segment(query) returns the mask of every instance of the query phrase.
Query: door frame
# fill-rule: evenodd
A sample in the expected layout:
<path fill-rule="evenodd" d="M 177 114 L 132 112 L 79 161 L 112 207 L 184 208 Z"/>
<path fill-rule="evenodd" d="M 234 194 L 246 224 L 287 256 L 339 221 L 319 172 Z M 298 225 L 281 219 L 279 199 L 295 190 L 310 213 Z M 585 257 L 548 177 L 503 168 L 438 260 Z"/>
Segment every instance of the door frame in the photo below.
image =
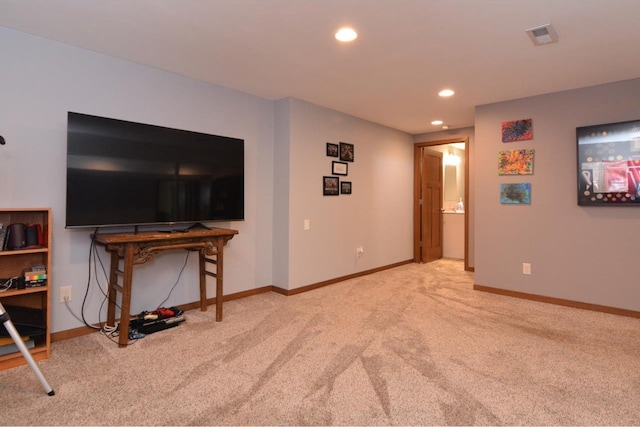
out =
<path fill-rule="evenodd" d="M 420 238 L 421 234 L 420 225 L 420 189 L 421 183 L 420 164 L 421 150 L 426 147 L 456 143 L 465 143 L 465 166 L 464 170 L 465 174 L 464 180 L 465 184 L 464 196 L 465 200 L 464 239 L 464 267 L 465 271 L 474 271 L 469 266 L 469 218 L 471 210 L 471 204 L 469 200 L 469 137 L 461 137 L 457 138 L 447 139 L 415 143 L 414 146 L 414 204 L 413 202 L 414 217 L 413 234 L 414 262 L 420 263 Z"/>

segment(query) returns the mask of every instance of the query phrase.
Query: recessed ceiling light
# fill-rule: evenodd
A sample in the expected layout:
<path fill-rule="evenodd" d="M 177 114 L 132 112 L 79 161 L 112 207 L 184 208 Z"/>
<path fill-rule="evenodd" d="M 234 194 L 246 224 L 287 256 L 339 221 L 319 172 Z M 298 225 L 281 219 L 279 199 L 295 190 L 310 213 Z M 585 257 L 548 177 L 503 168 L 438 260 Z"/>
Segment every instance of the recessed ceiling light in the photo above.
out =
<path fill-rule="evenodd" d="M 455 92 L 453 90 L 449 89 L 445 89 L 439 92 L 439 96 L 444 97 L 449 97 L 453 95 L 454 95 Z"/>
<path fill-rule="evenodd" d="M 433 125 L 442 125 L 443 123 L 443 121 L 441 120 L 435 120 L 430 123 Z"/>
<path fill-rule="evenodd" d="M 449 126 L 445 125 L 443 126 L 442 127 L 443 130 L 448 130 L 449 128 Z"/>
<path fill-rule="evenodd" d="M 342 28 L 336 32 L 335 37 L 338 40 L 342 42 L 350 42 L 356 39 L 358 35 L 356 31 L 351 28 L 345 27 L 346 28 Z"/>

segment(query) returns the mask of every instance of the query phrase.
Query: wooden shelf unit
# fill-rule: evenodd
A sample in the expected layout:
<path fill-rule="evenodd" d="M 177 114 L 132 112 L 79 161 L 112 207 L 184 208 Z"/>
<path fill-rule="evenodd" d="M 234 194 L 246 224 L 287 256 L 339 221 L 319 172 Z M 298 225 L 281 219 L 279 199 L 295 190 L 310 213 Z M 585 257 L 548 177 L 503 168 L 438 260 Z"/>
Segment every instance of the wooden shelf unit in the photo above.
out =
<path fill-rule="evenodd" d="M 43 248 L 10 250 L 0 251 L 0 278 L 9 278 L 21 276 L 24 270 L 29 270 L 35 265 L 46 265 L 47 282 L 46 286 L 35 287 L 22 289 L 11 289 L 0 293 L 0 302 L 5 306 L 18 306 L 41 310 L 46 324 L 46 330 L 44 334 L 33 337 L 35 345 L 30 351 L 36 361 L 50 358 L 50 323 L 51 313 L 50 298 L 52 259 L 51 255 L 52 229 L 52 216 L 50 208 L 20 208 L 12 209 L 0 208 L 0 222 L 5 230 L 10 224 L 18 223 L 31 224 L 41 224 L 44 242 Z M 16 352 L 0 356 L 0 371 L 28 363 L 17 349 Z"/>

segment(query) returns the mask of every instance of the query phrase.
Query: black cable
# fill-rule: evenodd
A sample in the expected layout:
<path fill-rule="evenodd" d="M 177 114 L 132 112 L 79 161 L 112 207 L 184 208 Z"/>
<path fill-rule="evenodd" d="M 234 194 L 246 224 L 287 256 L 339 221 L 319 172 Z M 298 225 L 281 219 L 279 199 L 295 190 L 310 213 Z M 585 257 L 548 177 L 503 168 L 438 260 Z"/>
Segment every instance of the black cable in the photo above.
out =
<path fill-rule="evenodd" d="M 89 327 L 93 329 L 102 329 L 90 324 L 86 319 L 84 314 L 86 302 L 88 297 L 91 280 L 91 269 L 92 249 L 95 243 L 95 232 L 92 236 L 92 238 L 89 250 L 88 269 L 88 274 L 86 287 L 81 307 L 81 316 L 83 323 L 84 321 L 85 326 Z M 96 231 L 97 234 L 97 228 Z"/>
<path fill-rule="evenodd" d="M 104 296 L 98 312 L 98 322 L 101 323 L 100 318 L 100 314 L 104 306 L 105 302 L 110 301 L 108 293 L 103 290 L 99 280 L 98 267 L 99 263 L 103 275 L 107 280 L 108 285 L 109 279 L 104 264 L 97 250 L 96 240 L 96 236 L 99 230 L 97 227 L 94 233 L 93 232 L 89 250 L 88 277 L 87 284 L 81 310 L 82 318 L 85 325 L 94 329 L 99 329 L 107 338 L 116 343 L 120 342 L 113 337 L 117 337 L 122 331 L 119 330 L 119 325 L 111 331 L 104 327 L 100 328 L 92 325 L 87 322 L 84 313 L 91 283 L 92 274 L 100 291 Z M 169 299 L 173 291 L 180 281 L 182 275 L 188 263 L 189 256 L 191 251 L 187 251 L 185 260 L 176 280 L 172 286 L 167 296 L 158 306 L 158 308 L 162 307 L 165 302 Z M 125 345 L 130 345 L 138 341 L 137 337 Z M 121 307 L 116 301 L 111 302 L 122 311 Z"/>
<path fill-rule="evenodd" d="M 87 284 L 81 308 L 81 314 L 82 320 L 86 326 L 95 329 L 102 329 L 89 323 L 86 319 L 85 314 L 85 310 L 92 278 L 92 264 L 94 267 L 94 275 L 98 288 L 105 298 L 108 298 L 107 292 L 105 293 L 100 284 L 97 268 L 97 264 L 95 260 L 97 258 L 102 268 L 104 276 L 107 277 L 104 265 L 97 251 L 97 246 L 95 242 L 96 236 L 100 228 L 96 228 L 95 232 L 93 233 L 89 250 L 88 269 L 88 275 Z M 98 323 L 100 323 L 100 313 L 105 302 L 104 298 L 98 314 Z M 116 307 L 120 308 L 117 303 L 116 302 Z"/>
<path fill-rule="evenodd" d="M 183 272 L 187 264 L 191 251 L 187 251 L 187 255 L 186 255 L 184 263 L 181 269 L 175 282 L 171 288 L 168 295 L 167 296 L 158 306 L 158 308 L 163 307 L 163 304 L 170 298 L 171 294 L 179 282 Z"/>
<path fill-rule="evenodd" d="M 106 287 L 108 290 L 110 278 L 103 261 L 99 254 L 97 244 L 95 243 L 97 234 L 100 229 L 96 229 L 96 233 L 92 237 L 91 249 L 92 253 L 94 276 L 97 286 L 104 298 L 103 298 L 98 311 L 98 322 L 101 323 L 101 314 L 104 306 L 107 301 L 112 302 L 116 308 L 122 310 L 122 307 L 115 301 L 110 301 L 109 293 L 104 291 L 99 279 L 98 268 L 98 264 L 107 283 Z M 106 325 L 99 329 L 103 335 L 113 342 L 119 344 L 119 341 L 113 337 L 118 337 L 121 332 L 119 324 L 115 325 Z M 132 340 L 129 338 L 126 344 L 128 346 L 138 342 L 138 337 Z M 109 329 L 109 327 L 113 327 L 113 329 Z M 129 334 L 129 330 L 125 333 Z"/>
<path fill-rule="evenodd" d="M 101 323 L 100 316 L 105 303 L 108 299 L 108 293 L 105 292 L 100 284 L 97 266 L 101 266 L 102 272 L 108 283 L 108 278 L 104 264 L 97 250 L 96 238 L 99 228 L 96 228 L 92 235 L 91 242 L 89 249 L 88 266 L 88 275 L 86 287 L 81 307 L 81 320 L 86 326 L 100 331 L 106 337 L 113 342 L 119 344 L 119 341 L 113 338 L 120 334 L 119 327 L 114 326 L 114 330 L 109 330 L 105 327 L 94 326 L 87 321 L 85 315 L 85 310 L 91 284 L 92 278 L 95 277 L 98 288 L 104 297 L 102 300 L 98 313 L 98 323 Z M 126 345 L 134 344 L 138 339 L 130 340 Z M 115 306 L 121 309 L 120 305 L 114 302 Z M 92 276 L 92 270 L 95 275 Z"/>
<path fill-rule="evenodd" d="M 107 300 L 110 296 L 103 290 L 101 285 L 99 279 L 97 268 L 97 264 L 94 259 L 97 259 L 101 267 L 103 276 L 107 282 L 107 290 L 110 278 L 107 272 L 103 262 L 97 250 L 97 246 L 94 241 L 92 244 L 93 248 L 94 267 L 94 271 L 96 282 L 100 291 Z M 117 308 L 121 308 L 117 301 L 112 301 Z"/>

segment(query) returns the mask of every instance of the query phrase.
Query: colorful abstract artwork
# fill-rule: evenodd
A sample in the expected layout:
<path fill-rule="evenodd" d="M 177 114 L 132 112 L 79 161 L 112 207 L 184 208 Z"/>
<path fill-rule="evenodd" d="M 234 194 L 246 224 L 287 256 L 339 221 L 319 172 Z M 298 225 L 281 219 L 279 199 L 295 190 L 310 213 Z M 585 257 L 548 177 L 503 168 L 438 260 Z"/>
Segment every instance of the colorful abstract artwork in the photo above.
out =
<path fill-rule="evenodd" d="M 502 142 L 510 142 L 528 140 L 532 140 L 533 134 L 532 119 L 524 119 L 520 120 L 502 122 Z"/>
<path fill-rule="evenodd" d="M 519 150 L 509 150 L 499 151 L 498 158 L 498 175 L 526 175 L 533 174 L 534 154 L 534 149 L 521 149 Z"/>
<path fill-rule="evenodd" d="M 500 204 L 531 204 L 531 183 L 502 183 L 500 189 Z"/>

